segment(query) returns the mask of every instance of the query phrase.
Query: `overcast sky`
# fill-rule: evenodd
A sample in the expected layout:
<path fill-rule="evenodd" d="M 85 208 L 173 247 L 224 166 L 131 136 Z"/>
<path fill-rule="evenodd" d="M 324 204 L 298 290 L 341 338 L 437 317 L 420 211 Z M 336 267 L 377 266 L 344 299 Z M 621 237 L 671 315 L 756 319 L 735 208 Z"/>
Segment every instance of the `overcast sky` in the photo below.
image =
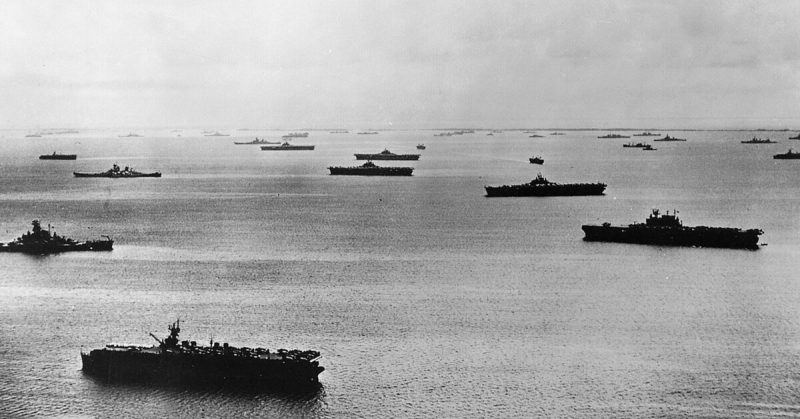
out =
<path fill-rule="evenodd" d="M 116 1 L 7 1 L 0 2 L 0 128 L 96 127 L 323 128 L 542 127 L 678 127 L 703 128 L 800 127 L 800 1 L 433 1 Z"/>

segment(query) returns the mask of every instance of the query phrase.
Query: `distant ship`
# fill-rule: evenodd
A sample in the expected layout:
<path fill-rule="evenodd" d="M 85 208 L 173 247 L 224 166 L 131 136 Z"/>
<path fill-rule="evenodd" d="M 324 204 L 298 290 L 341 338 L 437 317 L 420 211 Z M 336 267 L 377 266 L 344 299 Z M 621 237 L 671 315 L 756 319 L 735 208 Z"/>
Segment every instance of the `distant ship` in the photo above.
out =
<path fill-rule="evenodd" d="M 773 141 L 768 138 L 766 139 L 762 139 L 754 137 L 750 140 L 745 140 L 740 142 L 743 144 L 773 144 L 778 142 L 774 141 Z"/>
<path fill-rule="evenodd" d="M 309 136 L 309 132 L 294 132 L 281 136 L 284 138 L 305 138 Z"/>
<path fill-rule="evenodd" d="M 252 141 L 246 142 L 235 142 L 234 140 L 234 144 L 239 145 L 251 145 L 270 144 L 281 144 L 281 142 L 279 141 L 273 142 L 267 141 L 264 139 L 260 139 L 256 137 L 256 139 Z"/>
<path fill-rule="evenodd" d="M 603 139 L 612 139 L 627 138 L 631 138 L 628 136 L 626 136 L 618 134 L 608 134 L 603 136 L 599 136 L 596 138 Z"/>
<path fill-rule="evenodd" d="M 126 135 L 119 135 L 118 137 L 122 138 L 135 137 L 141 137 L 141 135 L 134 133 L 130 132 L 132 133 L 130 133 Z"/>
<path fill-rule="evenodd" d="M 553 136 L 560 135 L 565 135 L 565 133 L 561 132 L 553 132 L 551 133 L 549 134 L 551 135 L 555 135 Z"/>
<path fill-rule="evenodd" d="M 226 137 L 230 135 L 229 134 L 225 134 L 218 131 L 216 131 L 212 133 L 205 133 L 204 136 L 222 136 Z"/>
<path fill-rule="evenodd" d="M 629 143 L 623 144 L 623 148 L 643 148 L 647 146 L 648 146 L 648 144 L 640 142 L 635 143 L 631 142 Z"/>
<path fill-rule="evenodd" d="M 285 142 L 278 146 L 261 146 L 261 150 L 266 151 L 287 151 L 308 150 L 314 150 L 315 145 L 292 145 L 287 142 Z"/>
<path fill-rule="evenodd" d="M 346 134 L 350 132 L 347 130 L 335 130 L 328 132 L 331 134 Z"/>
<path fill-rule="evenodd" d="M 122 169 L 115 163 L 108 171 L 97 173 L 89 173 L 73 172 L 75 177 L 93 177 L 116 178 L 129 178 L 152 177 L 161 178 L 161 172 L 144 173 L 136 171 L 129 167 Z"/>
<path fill-rule="evenodd" d="M 24 137 L 31 138 L 41 138 L 42 136 L 41 134 L 35 133 L 33 134 L 24 135 L 26 136 Z"/>
<path fill-rule="evenodd" d="M 534 135 L 530 135 L 529 138 L 543 138 L 544 136 L 536 134 L 532 134 Z"/>
<path fill-rule="evenodd" d="M 310 389 L 319 386 L 318 375 L 325 369 L 319 365 L 320 352 L 311 350 L 294 350 L 279 349 L 273 352 L 263 348 L 235 347 L 225 343 L 214 342 L 209 346 L 198 345 L 195 341 L 179 341 L 180 321 L 168 326 L 169 335 L 162 340 L 150 334 L 158 342 L 158 346 L 108 345 L 100 349 L 94 349 L 87 353 L 81 351 L 82 369 L 85 374 L 110 382 L 129 382 L 147 384 L 209 385 L 213 386 L 261 389 Z"/>
<path fill-rule="evenodd" d="M 793 152 L 790 148 L 787 153 L 781 154 L 777 154 L 772 157 L 775 159 L 800 159 L 800 152 Z"/>
<path fill-rule="evenodd" d="M 356 134 L 361 135 L 375 135 L 379 134 L 378 132 L 374 131 L 362 131 L 364 132 L 359 132 Z"/>
<path fill-rule="evenodd" d="M 655 139 L 652 141 L 676 142 L 681 142 L 688 141 L 685 139 L 677 138 L 667 135 L 664 137 L 659 139 Z"/>
<path fill-rule="evenodd" d="M 107 251 L 112 250 L 113 244 L 113 240 L 107 237 L 103 240 L 91 241 L 76 241 L 70 238 L 58 236 L 55 232 L 51 234 L 49 230 L 43 230 L 38 220 L 32 221 L 32 230 L 11 242 L 0 244 L 0 252 L 14 252 L 32 254 L 52 254 L 71 251 Z"/>
<path fill-rule="evenodd" d="M 51 154 L 40 155 L 39 158 L 41 160 L 76 160 L 78 155 L 74 154 L 59 154 L 55 152 Z"/>
<path fill-rule="evenodd" d="M 356 160 L 418 160 L 421 154 L 396 154 L 391 152 L 387 149 L 385 149 L 381 152 L 376 154 L 355 154 Z"/>
<path fill-rule="evenodd" d="M 641 150 L 646 151 L 653 151 L 658 150 L 652 146 L 653 145 L 647 144 L 645 146 L 641 148 Z"/>
<path fill-rule="evenodd" d="M 537 164 L 542 165 L 544 162 L 543 158 L 542 158 L 539 156 L 535 156 L 528 159 L 531 164 Z"/>
<path fill-rule="evenodd" d="M 550 182 L 539 173 L 530 183 L 517 185 L 489 186 L 484 186 L 488 197 L 511 197 L 534 196 L 572 196 L 595 195 L 602 195 L 607 185 L 603 183 L 588 183 L 562 184 Z"/>
<path fill-rule="evenodd" d="M 758 249 L 759 235 L 763 234 L 763 230 L 755 229 L 744 230 L 737 228 L 709 227 L 704 226 L 688 227 L 684 226 L 675 213 L 671 214 L 660 215 L 659 210 L 655 208 L 652 213 L 644 223 L 636 223 L 625 226 L 612 226 L 607 222 L 600 225 L 583 225 L 582 228 L 585 234 L 584 240 L 589 241 L 618 242 L 626 243 L 677 246 L 689 246 L 752 249 Z"/>
<path fill-rule="evenodd" d="M 354 167 L 329 167 L 330 173 L 332 175 L 350 175 L 373 176 L 411 176 L 414 169 L 411 167 L 380 167 L 369 161 L 360 166 Z"/>
<path fill-rule="evenodd" d="M 419 144 L 415 147 L 420 150 L 425 150 L 426 148 L 427 147 L 423 144 Z"/>
<path fill-rule="evenodd" d="M 789 137 L 790 140 L 800 140 L 800 133 L 798 134 L 794 137 Z"/>
<path fill-rule="evenodd" d="M 641 132 L 643 133 L 633 134 L 633 136 L 659 136 L 660 134 L 648 132 Z"/>

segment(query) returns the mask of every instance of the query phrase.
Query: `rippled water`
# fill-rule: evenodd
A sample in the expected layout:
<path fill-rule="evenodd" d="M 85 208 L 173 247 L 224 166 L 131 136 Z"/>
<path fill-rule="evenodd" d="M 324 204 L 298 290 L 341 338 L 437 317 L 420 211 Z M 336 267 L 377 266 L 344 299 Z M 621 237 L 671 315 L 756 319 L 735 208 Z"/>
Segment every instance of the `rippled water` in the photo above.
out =
<path fill-rule="evenodd" d="M 656 143 L 657 152 L 621 148 L 625 140 L 597 140 L 598 132 L 570 132 L 564 136 L 533 139 L 519 132 L 436 137 L 429 131 L 400 131 L 371 136 L 317 132 L 294 142 L 317 144 L 315 152 L 262 153 L 257 146 L 234 146 L 232 141 L 280 134 L 252 131 L 233 137 L 203 137 L 196 133 L 142 132 L 143 138 L 117 138 L 118 132 L 90 131 L 80 134 L 33 138 L 7 131 L 0 134 L 0 241 L 9 241 L 27 230 L 33 218 L 51 224 L 61 234 L 84 240 L 108 233 L 116 240 L 113 252 L 39 257 L 0 253 L 0 416 L 174 417 L 345 416 L 481 417 L 550 416 L 778 416 L 799 414 L 800 281 L 800 162 L 772 160 L 771 155 L 791 147 L 790 133 L 680 132 L 686 143 Z M 152 343 L 147 333 L 166 334 L 166 325 L 180 316 L 184 339 L 226 341 L 236 345 L 315 349 L 323 353 L 322 391 L 311 394 L 241 393 L 102 384 L 82 375 L 79 353 L 111 342 Z M 609 221 L 616 224 L 640 221 L 654 208 L 679 210 L 685 224 L 763 228 L 762 250 L 693 249 L 582 242 L 581 223 Z M 552 181 L 603 181 L 609 185 L 604 197 L 484 198 L 483 186 L 529 181 L 539 170 Z M 418 142 L 427 144 L 411 178 L 329 177 L 328 165 L 354 165 L 353 152 L 412 152 Z M 165 174 L 161 179 L 76 179 L 70 171 L 104 171 L 114 163 Z M 78 161 L 39 161 L 36 156 L 54 151 L 78 153 Z M 782 141 L 773 145 L 739 144 L 756 134 Z M 545 166 L 529 165 L 528 156 L 544 156 Z"/>

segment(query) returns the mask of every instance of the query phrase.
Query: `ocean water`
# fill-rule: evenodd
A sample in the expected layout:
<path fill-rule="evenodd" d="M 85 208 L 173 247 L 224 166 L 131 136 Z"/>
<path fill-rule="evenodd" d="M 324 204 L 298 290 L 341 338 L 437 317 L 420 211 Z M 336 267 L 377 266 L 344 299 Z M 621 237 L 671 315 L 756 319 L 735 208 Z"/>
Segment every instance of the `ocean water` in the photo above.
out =
<path fill-rule="evenodd" d="M 118 138 L 128 130 L 85 132 L 25 139 L 24 132 L 0 131 L 0 241 L 9 241 L 28 230 L 34 218 L 75 239 L 115 238 L 114 251 L 40 256 L 0 253 L 0 416 L 139 417 L 508 417 L 800 416 L 800 161 L 776 161 L 770 157 L 794 145 L 787 132 L 670 131 L 688 142 L 654 143 L 658 151 L 621 148 L 624 142 L 651 138 L 596 139 L 605 132 L 581 131 L 535 139 L 518 131 L 434 137 L 434 131 L 386 131 L 370 136 L 314 131 L 296 144 L 316 144 L 316 151 L 263 152 L 256 146 L 232 145 L 258 136 L 276 140 L 281 132 L 233 131 L 232 137 L 205 137 L 198 131 L 140 131 L 141 138 Z M 114 342 L 152 344 L 149 332 L 165 336 L 168 323 L 181 318 L 183 339 L 275 348 L 318 349 L 322 354 L 321 391 L 311 394 L 242 393 L 106 384 L 82 375 L 79 352 Z M 765 245 L 757 251 L 646 246 L 582 242 L 583 223 L 625 224 L 645 219 L 652 208 L 678 210 L 685 224 L 761 228 Z M 329 165 L 355 165 L 354 152 L 414 152 L 416 143 L 427 144 L 411 178 L 373 178 L 328 176 Z M 553 182 L 607 182 L 604 197 L 485 198 L 483 186 L 527 182 L 540 171 Z M 106 171 L 113 163 L 163 173 L 160 179 L 76 179 L 71 171 Z M 77 161 L 39 161 L 36 156 L 54 151 L 78 153 Z M 756 135 L 776 139 L 780 144 L 748 145 L 738 142 Z M 532 154 L 545 158 L 543 167 L 527 163 Z"/>

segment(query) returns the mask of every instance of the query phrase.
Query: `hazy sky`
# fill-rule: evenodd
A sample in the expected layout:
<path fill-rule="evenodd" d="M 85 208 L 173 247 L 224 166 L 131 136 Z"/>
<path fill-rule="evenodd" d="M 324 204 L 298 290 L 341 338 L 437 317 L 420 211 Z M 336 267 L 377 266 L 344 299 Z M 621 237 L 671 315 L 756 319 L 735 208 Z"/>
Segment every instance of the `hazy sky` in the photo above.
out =
<path fill-rule="evenodd" d="M 535 127 L 704 127 L 709 128 L 800 127 L 800 1 L 432 1 L 127 1 L 6 1 L 0 2 L 0 128 L 91 127 L 324 128 Z"/>

